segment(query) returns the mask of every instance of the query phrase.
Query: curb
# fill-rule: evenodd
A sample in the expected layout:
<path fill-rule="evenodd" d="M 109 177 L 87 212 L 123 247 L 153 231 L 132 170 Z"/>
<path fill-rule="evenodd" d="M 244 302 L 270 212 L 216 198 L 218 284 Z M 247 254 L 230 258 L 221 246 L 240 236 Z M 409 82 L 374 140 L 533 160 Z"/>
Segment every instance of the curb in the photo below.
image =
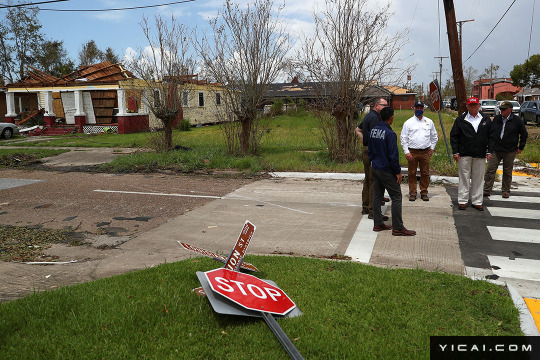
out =
<path fill-rule="evenodd" d="M 269 175 L 273 177 L 282 178 L 316 179 L 335 180 L 353 180 L 360 181 L 364 180 L 365 174 L 363 173 L 319 173 L 297 172 L 270 172 Z M 439 176 L 430 176 L 430 182 L 434 183 L 439 182 L 451 184 L 458 184 L 459 179 L 457 177 Z M 401 169 L 403 173 L 407 174 L 408 170 L 402 167 Z"/>

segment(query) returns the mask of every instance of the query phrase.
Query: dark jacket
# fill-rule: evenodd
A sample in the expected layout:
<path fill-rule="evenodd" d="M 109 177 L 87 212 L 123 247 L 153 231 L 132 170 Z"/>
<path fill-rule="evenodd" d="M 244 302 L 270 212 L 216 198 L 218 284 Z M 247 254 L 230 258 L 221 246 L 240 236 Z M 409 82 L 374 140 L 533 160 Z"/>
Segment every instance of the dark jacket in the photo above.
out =
<path fill-rule="evenodd" d="M 504 132 L 502 140 L 500 136 L 503 126 L 503 119 L 500 114 L 494 117 L 492 125 L 493 130 L 494 142 L 493 150 L 496 152 L 513 152 L 519 150 L 517 149 L 523 150 L 525 146 L 528 135 L 525 124 L 523 122 L 517 115 L 511 114 L 509 119 L 508 119 L 504 128 Z"/>
<path fill-rule="evenodd" d="M 371 167 L 377 170 L 391 173 L 396 175 L 401 173 L 401 168 L 399 164 L 399 156 L 397 142 L 397 135 L 386 122 L 381 121 L 370 133 L 368 147 L 368 155 L 371 162 Z"/>
<path fill-rule="evenodd" d="M 461 157 L 466 156 L 470 156 L 474 158 L 485 158 L 488 153 L 491 154 L 493 151 L 493 141 L 492 124 L 490 118 L 481 114 L 482 118 L 478 127 L 478 131 L 475 131 L 473 125 L 465 119 L 468 113 L 467 111 L 456 118 L 450 133 L 451 146 L 454 154 L 459 154 Z"/>
<path fill-rule="evenodd" d="M 380 116 L 378 112 L 372 109 L 364 118 L 362 122 L 358 126 L 358 128 L 362 130 L 363 138 L 363 144 L 364 146 L 368 146 L 369 135 L 371 130 L 377 126 L 377 125 L 381 120 Z"/>

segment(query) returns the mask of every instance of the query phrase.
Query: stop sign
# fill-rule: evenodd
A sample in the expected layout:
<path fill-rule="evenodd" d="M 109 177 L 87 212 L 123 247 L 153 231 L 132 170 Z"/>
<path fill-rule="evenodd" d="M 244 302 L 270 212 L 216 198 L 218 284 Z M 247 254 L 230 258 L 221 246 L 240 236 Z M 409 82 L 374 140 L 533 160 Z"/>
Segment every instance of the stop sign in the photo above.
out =
<path fill-rule="evenodd" d="M 440 106 L 441 102 L 439 88 L 438 89 L 438 84 L 435 82 L 431 82 L 429 86 L 430 90 L 430 97 L 433 107 L 436 111 L 440 111 Z"/>
<path fill-rule="evenodd" d="M 296 306 L 292 300 L 280 289 L 254 276 L 234 271 L 224 268 L 221 268 L 210 271 L 204 273 L 213 291 L 221 295 L 247 309 L 275 314 L 284 315 L 290 311 Z"/>

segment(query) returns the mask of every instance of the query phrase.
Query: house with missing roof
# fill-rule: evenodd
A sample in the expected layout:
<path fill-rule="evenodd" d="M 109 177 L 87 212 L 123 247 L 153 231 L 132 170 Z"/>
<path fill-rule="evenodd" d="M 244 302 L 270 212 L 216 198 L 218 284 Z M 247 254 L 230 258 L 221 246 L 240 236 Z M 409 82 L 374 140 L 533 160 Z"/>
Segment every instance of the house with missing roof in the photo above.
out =
<path fill-rule="evenodd" d="M 285 109 L 297 104 L 301 100 L 308 106 L 315 106 L 317 102 L 325 98 L 331 92 L 324 84 L 311 82 L 301 83 L 295 78 L 291 83 L 277 83 L 269 85 L 265 95 L 266 100 L 265 113 L 269 112 L 272 103 L 276 100 L 283 100 Z M 387 99 L 391 107 L 396 110 L 405 109 L 413 109 L 416 93 L 406 89 L 396 86 L 381 86 L 376 84 L 368 85 L 362 84 L 358 86 L 363 90 L 362 101 L 363 106 L 368 105 L 375 99 L 382 97 Z"/>
<path fill-rule="evenodd" d="M 59 78 L 30 67 L 26 77 L 19 82 L 7 84 L 0 95 L 5 99 L 5 111 L 0 111 L 0 121 L 15 123 L 21 127 L 38 124 L 45 124 L 44 128 L 35 130 L 34 134 L 43 134 L 52 135 L 76 132 L 83 133 L 99 133 L 110 130 L 121 134 L 147 131 L 151 128 L 161 128 L 161 123 L 151 112 L 147 102 L 149 90 L 141 79 L 136 79 L 132 73 L 119 64 L 113 64 L 107 61 L 97 64 L 80 67 L 77 71 Z M 221 101 L 216 105 L 212 99 L 219 97 L 220 85 L 197 80 L 194 75 L 185 81 L 189 84 L 185 97 L 186 107 L 183 113 L 193 125 L 218 122 L 218 118 L 215 113 Z M 181 112 L 178 119 L 182 118 Z"/>

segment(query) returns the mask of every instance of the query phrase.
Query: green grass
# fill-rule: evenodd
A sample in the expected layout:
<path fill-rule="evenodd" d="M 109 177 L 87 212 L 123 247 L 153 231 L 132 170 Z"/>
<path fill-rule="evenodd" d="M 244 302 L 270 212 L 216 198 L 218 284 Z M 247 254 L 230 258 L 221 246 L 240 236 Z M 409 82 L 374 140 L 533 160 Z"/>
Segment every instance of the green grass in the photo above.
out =
<path fill-rule="evenodd" d="M 261 319 L 220 315 L 214 313 L 207 299 L 189 292 L 199 285 L 195 272 L 210 270 L 219 266 L 210 259 L 195 258 L 154 268 L 42 293 L 0 305 L 0 358 L 5 359 L 229 359 L 288 359 L 287 355 Z M 256 276 L 276 281 L 304 313 L 301 317 L 278 320 L 281 327 L 306 359 L 429 359 L 429 336 L 434 335 L 521 335 L 517 311 L 504 288 L 481 281 L 473 281 L 465 277 L 421 270 L 393 270 L 354 263 L 302 258 L 249 256 L 245 259 L 263 270 Z"/>
<path fill-rule="evenodd" d="M 219 125 L 197 128 L 187 132 L 175 130 L 174 135 L 174 143 L 191 148 L 191 151 L 173 151 L 165 153 L 138 153 L 119 157 L 109 164 L 103 166 L 104 170 L 117 172 L 152 171 L 165 168 L 177 171 L 188 172 L 204 169 L 232 169 L 254 173 L 264 171 L 353 172 L 363 172 L 363 165 L 360 160 L 341 164 L 330 159 L 320 131 L 318 119 L 312 113 L 303 113 L 299 115 L 281 115 L 269 120 L 257 156 L 236 157 L 227 154 L 224 136 Z M 61 146 L 74 147 L 149 148 L 159 134 L 154 133 L 121 134 L 65 135 L 54 139 L 28 143 L 22 142 L 8 144 L 41 147 Z M 438 175 L 457 176 L 457 166 L 454 160 L 450 164 L 438 114 L 427 111 L 425 115 L 434 121 L 439 138 L 431 163 L 431 172 Z M 517 158 L 532 162 L 540 162 L 540 139 L 531 137 L 523 153 Z M 392 127 L 399 137 L 404 122 L 414 115 L 412 110 L 397 110 Z M 443 113 L 442 118 L 448 141 L 451 128 L 456 116 Z M 407 162 L 400 146 L 400 164 L 407 167 Z"/>

